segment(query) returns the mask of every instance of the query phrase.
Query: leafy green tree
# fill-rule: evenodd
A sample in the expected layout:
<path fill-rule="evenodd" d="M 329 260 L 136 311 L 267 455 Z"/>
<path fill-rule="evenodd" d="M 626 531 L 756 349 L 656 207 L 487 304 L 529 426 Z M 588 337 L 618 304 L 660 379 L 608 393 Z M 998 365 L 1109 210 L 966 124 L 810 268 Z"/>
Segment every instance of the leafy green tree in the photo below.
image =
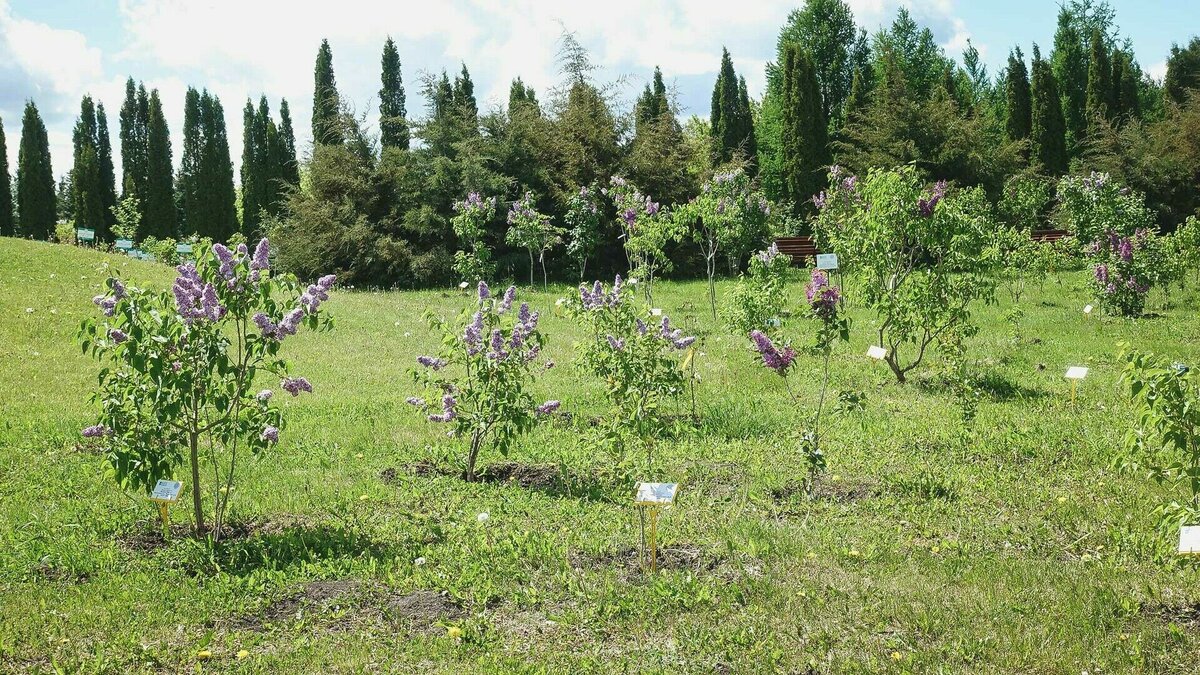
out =
<path fill-rule="evenodd" d="M 656 67 L 652 83 L 647 85 L 635 108 L 635 126 L 634 137 L 625 159 L 628 174 L 635 184 L 669 204 L 679 203 L 688 200 L 696 191 L 696 182 L 688 170 L 689 150 L 684 142 L 682 126 L 678 122 L 675 109 L 667 93 L 661 71 Z"/>
<path fill-rule="evenodd" d="M 782 125 L 781 146 L 783 157 L 783 177 L 785 202 L 793 213 L 800 213 L 821 187 L 823 168 L 830 164 L 827 131 L 827 121 L 823 118 L 821 98 L 815 67 L 810 54 L 798 45 L 793 44 L 786 49 L 783 66 L 784 83 L 782 101 Z"/>
<path fill-rule="evenodd" d="M 312 119 L 312 131 L 314 145 L 339 145 L 345 141 L 341 116 L 341 104 L 332 63 L 332 52 L 327 40 L 322 40 L 315 65 L 313 110 Z"/>
<path fill-rule="evenodd" d="M 22 123 L 22 132 L 18 155 L 17 184 L 17 213 L 20 236 L 40 240 L 49 240 L 54 233 L 57 215 L 56 208 L 55 183 L 46 128 L 34 101 L 26 101 Z"/>
<path fill-rule="evenodd" d="M 1052 175 L 1060 175 L 1067 172 L 1068 166 L 1065 120 L 1061 108 L 1061 98 L 1051 64 L 1042 59 L 1036 44 L 1033 51 L 1033 63 L 1031 133 L 1031 157 L 1041 164 L 1044 171 Z"/>
<path fill-rule="evenodd" d="M 1176 44 L 1172 45 L 1167 61 L 1167 70 L 1163 85 L 1166 98 L 1177 104 L 1182 104 L 1192 90 L 1200 89 L 1200 37 L 1193 37 L 1184 48 Z"/>
<path fill-rule="evenodd" d="M 883 79 L 887 66 L 884 56 L 889 54 L 903 74 L 911 92 L 920 99 L 928 99 L 938 86 L 947 60 L 938 46 L 929 27 L 919 27 L 906 7 L 899 7 L 896 18 L 890 27 L 877 33 L 874 39 L 875 69 L 875 80 Z"/>
<path fill-rule="evenodd" d="M 1006 100 L 1007 106 L 1006 131 L 1009 139 L 1016 142 L 1030 137 L 1032 122 L 1032 113 L 1031 90 L 1028 72 L 1019 46 L 1009 54 L 1006 83 Z"/>
<path fill-rule="evenodd" d="M 1088 61 L 1083 36 L 1077 27 L 1074 15 L 1066 5 L 1062 5 L 1059 11 L 1053 49 L 1050 58 L 1055 78 L 1061 90 L 1063 111 L 1067 129 L 1067 140 L 1069 152 L 1072 157 L 1078 154 L 1087 129 L 1086 116 Z"/>
<path fill-rule="evenodd" d="M 380 111 L 380 143 L 383 148 L 393 147 L 408 150 L 410 142 L 406 108 L 405 91 L 403 86 L 400 61 L 398 51 L 393 40 L 389 36 L 383 50 L 381 68 Z"/>
<path fill-rule="evenodd" d="M 0 120 L 0 236 L 13 236 L 17 235 L 16 220 L 14 216 L 12 184 L 8 168 L 7 145 L 2 120 Z"/>
<path fill-rule="evenodd" d="M 177 210 L 173 185 L 173 169 L 170 136 L 157 89 L 153 90 L 149 97 L 147 132 L 147 179 L 145 185 L 145 198 L 142 222 L 138 234 L 139 241 L 151 236 L 160 239 L 175 238 L 178 234 Z"/>

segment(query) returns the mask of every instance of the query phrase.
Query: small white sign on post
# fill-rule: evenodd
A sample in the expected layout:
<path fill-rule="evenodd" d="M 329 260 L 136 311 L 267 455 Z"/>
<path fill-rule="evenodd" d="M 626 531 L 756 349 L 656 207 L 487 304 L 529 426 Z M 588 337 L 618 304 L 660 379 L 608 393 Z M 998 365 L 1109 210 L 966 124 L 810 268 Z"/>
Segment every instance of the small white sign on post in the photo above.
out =
<path fill-rule="evenodd" d="M 176 253 L 184 255 L 193 253 L 193 248 L 192 244 L 188 243 L 178 243 L 176 246 Z"/>
<path fill-rule="evenodd" d="M 173 503 L 177 501 L 182 487 L 182 482 L 160 479 L 157 482 L 150 496 L 151 501 L 169 503 Z"/>
<path fill-rule="evenodd" d="M 1088 367 L 1072 366 L 1068 368 L 1065 374 L 1065 379 L 1076 380 L 1081 380 L 1085 379 L 1089 371 Z"/>
<path fill-rule="evenodd" d="M 876 360 L 882 360 L 886 358 L 888 353 L 886 349 L 880 346 L 870 346 L 867 351 L 867 356 Z"/>
<path fill-rule="evenodd" d="M 115 242 L 115 248 L 119 250 L 129 250 L 133 248 L 133 241 L 128 239 L 117 239 Z"/>
<path fill-rule="evenodd" d="M 672 505 L 679 485 L 675 483 L 656 483 L 638 482 L 635 499 L 635 505 L 642 506 L 653 506 L 660 507 Z"/>
<path fill-rule="evenodd" d="M 657 568 L 657 522 L 660 511 L 673 505 L 679 485 L 675 483 L 659 483 L 639 482 L 636 486 L 634 505 L 641 509 L 642 527 L 642 549 L 641 560 L 644 569 L 648 561 L 649 571 L 654 572 Z"/>
<path fill-rule="evenodd" d="M 1083 308 L 1084 315 L 1090 315 L 1093 311 L 1094 307 L 1090 303 Z"/>
<path fill-rule="evenodd" d="M 831 254 L 816 254 L 816 268 L 822 270 L 833 270 L 838 269 L 838 259 L 836 254 L 829 253 Z"/>
<path fill-rule="evenodd" d="M 664 311 L 660 308 L 652 308 L 651 311 L 651 315 L 657 317 L 658 317 L 662 316 L 663 312 Z"/>
<path fill-rule="evenodd" d="M 80 241 L 84 241 L 91 242 L 95 240 L 95 230 L 87 228 L 77 228 L 77 239 Z"/>
<path fill-rule="evenodd" d="M 1180 526 L 1178 550 L 1178 554 L 1183 555 L 1200 555 L 1200 526 L 1193 525 L 1189 526 Z"/>

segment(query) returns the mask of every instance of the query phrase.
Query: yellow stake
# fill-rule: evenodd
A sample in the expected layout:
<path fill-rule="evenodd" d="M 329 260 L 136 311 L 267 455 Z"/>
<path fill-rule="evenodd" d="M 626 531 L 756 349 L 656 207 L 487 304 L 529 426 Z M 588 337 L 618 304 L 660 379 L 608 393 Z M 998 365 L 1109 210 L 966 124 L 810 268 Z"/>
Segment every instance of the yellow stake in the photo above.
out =
<path fill-rule="evenodd" d="M 169 503 L 161 500 L 158 504 L 163 531 L 163 537 L 165 541 L 169 536 Z"/>
<path fill-rule="evenodd" d="M 649 510 L 650 520 L 650 534 L 649 538 L 650 548 L 650 564 L 652 573 L 656 571 L 657 564 L 656 525 L 658 513 L 658 508 L 652 508 Z"/>
<path fill-rule="evenodd" d="M 1071 402 L 1074 406 L 1076 398 L 1076 394 L 1077 380 L 1073 379 L 1071 389 Z"/>

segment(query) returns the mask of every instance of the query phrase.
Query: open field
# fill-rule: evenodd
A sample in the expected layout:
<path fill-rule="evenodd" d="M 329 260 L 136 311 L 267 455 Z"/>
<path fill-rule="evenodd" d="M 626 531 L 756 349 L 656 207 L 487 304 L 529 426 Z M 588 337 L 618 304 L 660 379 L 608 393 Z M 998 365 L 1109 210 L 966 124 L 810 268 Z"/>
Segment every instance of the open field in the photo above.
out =
<path fill-rule="evenodd" d="M 150 503 L 116 490 L 103 460 L 78 434 L 95 416 L 90 396 L 98 366 L 80 352 L 74 336 L 110 264 L 139 286 L 167 287 L 172 272 L 165 266 L 42 243 L 0 238 L 0 672 L 67 672 L 762 672 L 1195 673 L 1200 662 L 1200 571 L 1170 559 L 1173 542 L 1155 531 L 1152 508 L 1179 495 L 1110 469 L 1131 427 L 1115 353 L 1120 340 L 1194 364 L 1200 359 L 1196 292 L 1155 295 L 1150 319 L 1084 318 L 1086 272 L 1070 273 L 1030 286 L 1018 341 L 1005 317 L 1009 297 L 976 311 L 981 330 L 969 346 L 985 395 L 971 433 L 965 433 L 953 398 L 940 382 L 936 355 L 904 386 L 862 355 L 871 341 L 871 316 L 852 305 L 852 343 L 835 347 L 832 389 L 866 393 L 866 412 L 831 416 L 825 438 L 830 467 L 814 501 L 791 489 L 805 470 L 793 434 L 808 412 L 791 408 L 778 378 L 758 364 L 744 336 L 731 335 L 707 316 L 704 282 L 661 283 L 655 303 L 701 337 L 697 425 L 684 424 L 658 444 L 650 469 L 643 457 L 614 458 L 594 448 L 588 418 L 603 413 L 601 388 L 576 366 L 572 344 L 583 335 L 552 307 L 566 286 L 524 296 L 542 313 L 549 354 L 559 365 L 538 381 L 535 398 L 559 398 L 572 417 L 527 435 L 509 457 L 483 456 L 501 479 L 472 484 L 447 474 L 464 447 L 403 403 L 415 390 L 407 371 L 436 341 L 420 316 L 427 308 L 453 317 L 467 301 L 459 293 L 337 291 L 327 306 L 337 323 L 332 334 L 300 334 L 285 348 L 295 372 L 313 380 L 314 395 L 287 401 L 281 444 L 241 474 L 233 507 L 240 534 L 213 550 L 184 536 L 185 508 L 174 510 L 179 535 L 163 546 Z M 660 522 L 666 569 L 648 577 L 637 570 L 638 519 L 630 501 L 633 480 L 680 481 L 680 501 Z M 805 396 L 815 402 L 818 360 L 806 355 L 799 365 Z M 1063 373 L 1070 364 L 1092 368 L 1073 405 Z M 813 325 L 795 318 L 785 333 L 806 344 Z M 804 296 L 798 277 L 790 289 L 793 305 Z"/>

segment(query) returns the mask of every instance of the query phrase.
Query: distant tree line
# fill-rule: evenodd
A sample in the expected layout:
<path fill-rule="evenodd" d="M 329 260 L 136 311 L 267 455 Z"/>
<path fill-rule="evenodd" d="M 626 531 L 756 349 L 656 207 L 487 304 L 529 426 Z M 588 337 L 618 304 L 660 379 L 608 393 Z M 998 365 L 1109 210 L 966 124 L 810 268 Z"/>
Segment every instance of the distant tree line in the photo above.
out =
<path fill-rule="evenodd" d="M 981 186 L 996 200 L 1014 176 L 1052 178 L 1068 173 L 1102 170 L 1145 193 L 1163 228 L 1170 229 L 1200 207 L 1200 38 L 1171 48 L 1163 82 L 1145 75 L 1105 0 L 1069 0 L 1061 5 L 1052 48 L 1014 46 L 1002 71 L 991 75 L 971 43 L 957 61 L 904 9 L 873 35 L 858 27 L 846 0 L 806 0 L 781 27 L 761 100 L 752 100 L 728 50 L 722 52 L 708 115 L 681 121 L 673 95 L 658 67 L 630 110 L 621 106 L 621 83 L 598 82 L 587 52 L 569 32 L 559 40 L 559 82 L 539 93 L 518 77 L 511 84 L 507 104 L 480 111 L 469 69 L 424 76 L 417 82 L 425 110 L 410 114 L 397 46 L 390 37 L 382 47 L 378 118 L 358 113 L 338 89 L 331 46 L 323 40 L 314 67 L 312 150 L 301 164 L 286 100 L 274 118 L 264 97 L 243 107 L 242 171 L 235 189 L 222 103 L 206 91 L 187 90 L 180 170 L 171 174 L 171 145 L 158 94 L 129 79 L 119 119 L 123 171 L 117 186 L 104 106 L 84 96 L 74 134 L 74 162 L 56 191 L 43 124 L 32 101 L 24 112 L 15 189 L 0 175 L 0 233 L 49 239 L 59 217 L 96 230 L 100 241 L 112 241 L 116 202 L 136 205 L 138 238 L 275 234 L 280 264 L 305 276 L 332 267 L 350 282 L 383 286 L 449 283 L 454 250 L 453 204 L 472 191 L 501 201 L 484 237 L 503 273 L 519 278 L 529 271 L 526 255 L 505 242 L 507 206 L 530 192 L 537 210 L 562 225 L 568 204 L 585 188 L 599 190 L 618 174 L 666 206 L 688 202 L 717 171 L 736 166 L 752 175 L 772 202 L 780 231 L 806 232 L 831 164 L 859 174 L 874 166 L 913 165 L 923 178 Z M 609 273 L 626 265 L 615 213 L 607 205 L 595 274 Z M 677 275 L 697 272 L 695 242 L 669 244 Z M 549 257 L 552 273 L 570 275 L 565 255 Z M 0 134 L 0 160 L 7 150 Z"/>

